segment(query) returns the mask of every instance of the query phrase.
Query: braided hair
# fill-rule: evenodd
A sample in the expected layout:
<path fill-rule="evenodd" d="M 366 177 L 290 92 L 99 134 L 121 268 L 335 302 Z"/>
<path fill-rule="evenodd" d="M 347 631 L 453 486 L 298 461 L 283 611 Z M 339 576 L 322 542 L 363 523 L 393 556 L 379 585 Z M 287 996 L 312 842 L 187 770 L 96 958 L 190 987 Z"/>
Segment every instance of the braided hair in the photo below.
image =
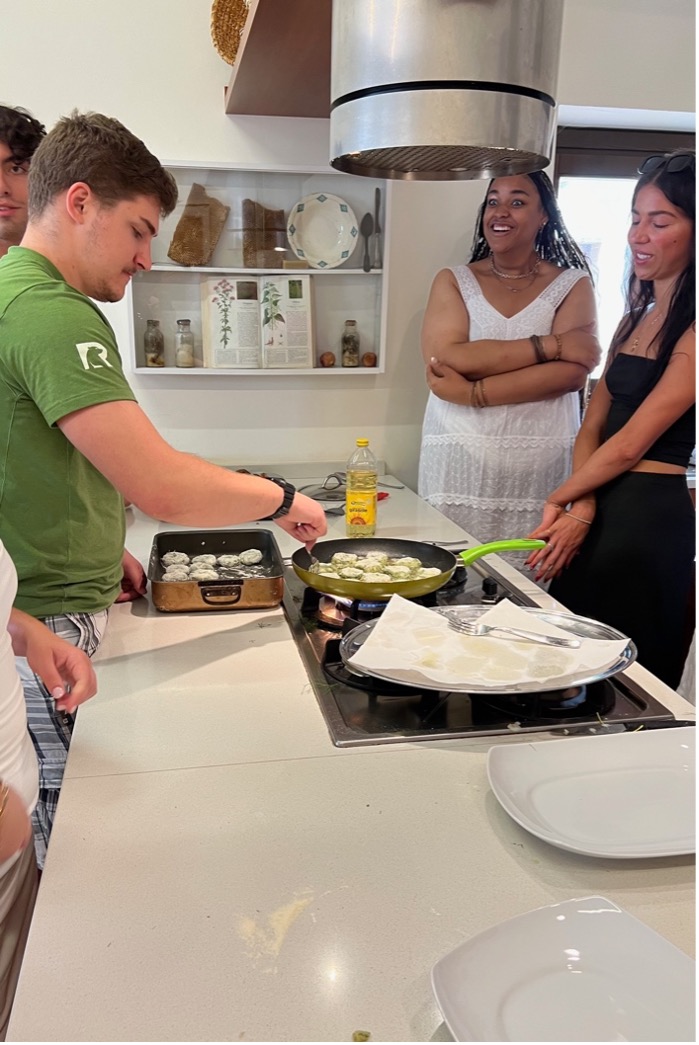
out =
<path fill-rule="evenodd" d="M 678 170 L 669 170 L 666 162 L 640 177 L 636 184 L 632 199 L 633 208 L 640 190 L 648 185 L 656 185 L 671 204 L 686 215 L 692 222 L 692 247 L 688 264 L 675 283 L 665 320 L 656 337 L 659 343 L 657 356 L 649 372 L 647 384 L 648 389 L 657 382 L 667 366 L 675 346 L 682 335 L 696 322 L 696 293 L 695 220 L 696 174 L 695 152 L 679 150 L 666 156 L 666 161 L 676 157 L 690 157 L 685 167 Z M 656 300 L 654 282 L 638 279 L 631 265 L 627 283 L 625 315 L 613 338 L 610 348 L 610 357 L 615 356 L 623 343 L 630 338 L 650 306 Z"/>
<path fill-rule="evenodd" d="M 526 175 L 535 185 L 543 208 L 548 218 L 547 223 L 538 231 L 534 247 L 539 257 L 560 267 L 582 269 L 592 276 L 587 260 L 566 227 L 557 202 L 551 181 L 543 171 L 535 171 Z M 488 199 L 493 183 L 491 179 L 485 198 L 479 210 L 472 248 L 470 262 L 478 261 L 489 256 L 491 251 L 484 234 L 484 217 Z"/>

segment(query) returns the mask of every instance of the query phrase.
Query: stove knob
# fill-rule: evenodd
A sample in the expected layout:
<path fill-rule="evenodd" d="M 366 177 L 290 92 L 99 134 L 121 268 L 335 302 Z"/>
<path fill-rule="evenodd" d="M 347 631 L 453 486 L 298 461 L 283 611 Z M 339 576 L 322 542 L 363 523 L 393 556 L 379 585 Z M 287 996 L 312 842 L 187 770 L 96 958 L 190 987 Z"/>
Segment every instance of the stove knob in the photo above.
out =
<path fill-rule="evenodd" d="M 481 601 L 484 603 L 496 603 L 498 598 L 498 586 L 496 581 L 492 578 L 485 578 L 482 585 L 482 597 Z"/>

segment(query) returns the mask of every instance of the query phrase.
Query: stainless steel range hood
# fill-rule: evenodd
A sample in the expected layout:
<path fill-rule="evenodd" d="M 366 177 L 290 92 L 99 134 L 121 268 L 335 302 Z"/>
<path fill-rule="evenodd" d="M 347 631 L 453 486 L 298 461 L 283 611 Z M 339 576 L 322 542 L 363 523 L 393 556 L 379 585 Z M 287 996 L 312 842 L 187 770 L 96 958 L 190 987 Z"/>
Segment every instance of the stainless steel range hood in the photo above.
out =
<path fill-rule="evenodd" d="M 563 0 L 333 0 L 331 76 L 331 165 L 338 170 L 363 176 L 413 180 L 448 180 L 481 178 L 528 172 L 545 167 L 550 161 L 555 125 L 555 92 L 557 83 L 563 10 Z"/>

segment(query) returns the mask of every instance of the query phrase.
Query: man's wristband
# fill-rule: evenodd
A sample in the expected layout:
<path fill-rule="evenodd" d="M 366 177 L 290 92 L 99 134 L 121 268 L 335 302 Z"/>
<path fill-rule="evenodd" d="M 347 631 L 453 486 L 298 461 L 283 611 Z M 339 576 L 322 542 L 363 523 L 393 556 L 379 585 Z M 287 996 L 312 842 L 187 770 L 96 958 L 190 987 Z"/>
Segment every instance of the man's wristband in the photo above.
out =
<path fill-rule="evenodd" d="M 281 504 L 274 513 L 267 517 L 263 517 L 263 521 L 272 521 L 288 514 L 291 508 L 296 492 L 295 487 L 284 480 L 280 478 L 267 476 L 268 481 L 273 482 L 285 492 Z"/>

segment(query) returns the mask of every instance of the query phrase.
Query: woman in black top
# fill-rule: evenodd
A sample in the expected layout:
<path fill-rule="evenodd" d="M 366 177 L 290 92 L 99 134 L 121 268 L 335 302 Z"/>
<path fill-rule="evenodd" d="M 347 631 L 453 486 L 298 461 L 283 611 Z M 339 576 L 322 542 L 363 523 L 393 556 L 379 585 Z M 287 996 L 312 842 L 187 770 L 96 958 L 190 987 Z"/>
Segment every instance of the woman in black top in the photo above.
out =
<path fill-rule="evenodd" d="M 633 196 L 629 241 L 633 266 L 627 289 L 627 310 L 615 334 L 604 373 L 591 398 L 574 448 L 573 475 L 548 496 L 541 525 L 529 536 L 547 538 L 547 545 L 527 560 L 539 579 L 553 579 L 549 592 L 573 612 L 600 620 L 631 636 L 638 649 L 640 663 L 671 687 L 679 685 L 686 648 L 685 622 L 692 582 L 695 542 L 694 512 L 687 486 L 686 470 L 695 441 L 695 153 L 679 152 L 644 160 Z"/>

